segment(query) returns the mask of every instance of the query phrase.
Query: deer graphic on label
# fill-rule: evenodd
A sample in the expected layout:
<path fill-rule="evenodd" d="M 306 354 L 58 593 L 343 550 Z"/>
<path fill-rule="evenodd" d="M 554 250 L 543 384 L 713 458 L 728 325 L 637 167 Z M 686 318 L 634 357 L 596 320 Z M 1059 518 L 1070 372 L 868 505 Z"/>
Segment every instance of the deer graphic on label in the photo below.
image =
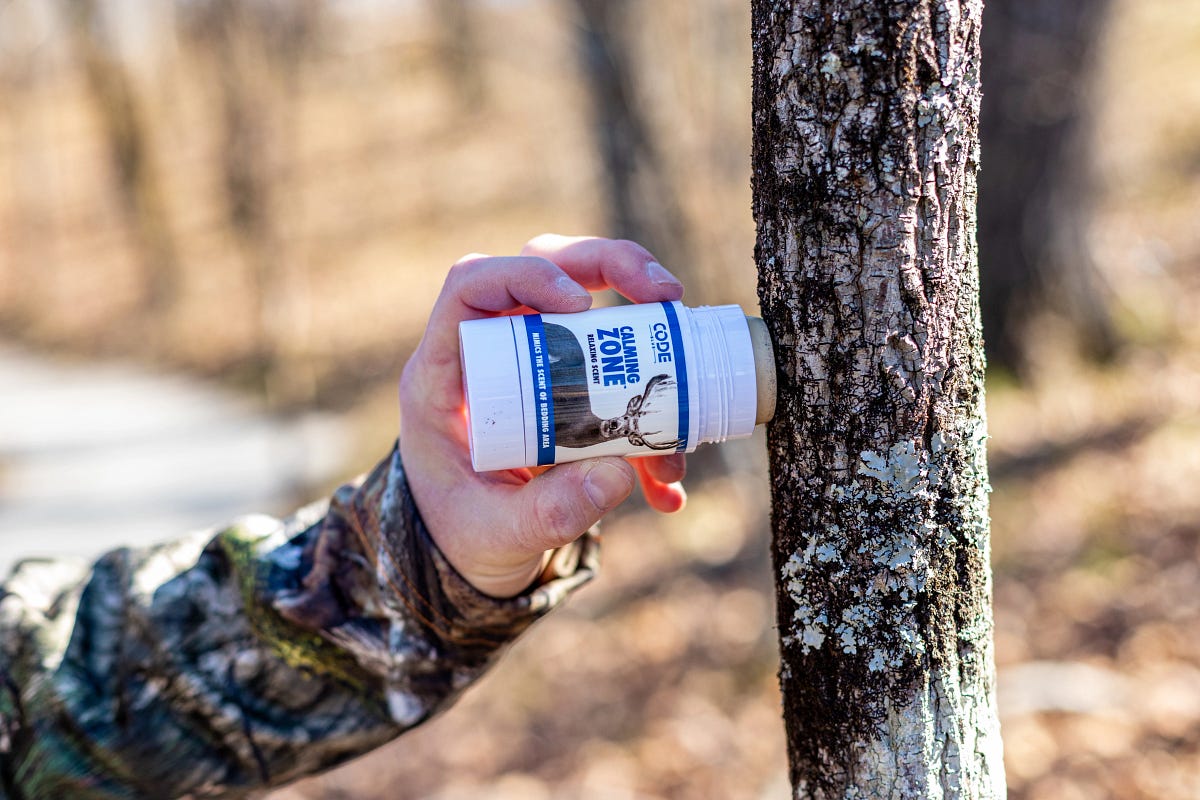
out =
<path fill-rule="evenodd" d="M 613 417 L 600 417 L 593 409 L 590 385 L 593 381 L 589 361 L 576 335 L 569 328 L 550 322 L 544 322 L 545 346 L 548 358 L 554 419 L 555 444 L 560 447 L 583 448 L 623 438 L 635 446 L 658 450 L 676 450 L 683 440 L 653 441 L 648 438 L 662 434 L 659 430 L 642 430 L 642 425 L 657 411 L 652 407 L 658 396 L 674 404 L 675 398 L 670 390 L 676 383 L 667 373 L 655 375 L 648 380 L 643 390 L 629 397 L 624 413 Z"/>

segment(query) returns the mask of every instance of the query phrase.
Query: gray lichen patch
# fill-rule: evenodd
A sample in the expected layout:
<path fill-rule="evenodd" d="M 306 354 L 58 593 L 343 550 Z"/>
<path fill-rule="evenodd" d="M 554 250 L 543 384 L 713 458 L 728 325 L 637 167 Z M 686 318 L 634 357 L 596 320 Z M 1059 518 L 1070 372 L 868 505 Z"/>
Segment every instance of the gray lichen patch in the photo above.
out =
<path fill-rule="evenodd" d="M 859 454 L 861 462 L 857 473 L 876 479 L 882 484 L 885 495 L 895 498 L 904 498 L 911 497 L 921 484 L 927 484 L 928 458 L 924 451 L 918 451 L 916 443 L 909 441 L 894 444 L 885 455 L 866 449 Z"/>
<path fill-rule="evenodd" d="M 956 539 L 949 522 L 973 532 L 986 530 L 986 487 L 982 475 L 963 465 L 982 466 L 980 426 L 972 425 L 968 435 L 934 433 L 928 445 L 910 440 L 898 442 L 883 451 L 865 450 L 860 453 L 853 479 L 830 488 L 803 550 L 792 554 L 782 568 L 782 581 L 793 604 L 793 615 L 783 641 L 807 654 L 825 648 L 836 648 L 841 654 L 861 657 L 870 673 L 916 666 L 928 652 L 918 606 L 926 601 L 938 569 L 953 562 Z M 960 491 L 965 480 L 977 485 L 962 495 L 946 492 L 949 475 Z M 952 519 L 945 519 L 948 499 L 956 508 Z"/>

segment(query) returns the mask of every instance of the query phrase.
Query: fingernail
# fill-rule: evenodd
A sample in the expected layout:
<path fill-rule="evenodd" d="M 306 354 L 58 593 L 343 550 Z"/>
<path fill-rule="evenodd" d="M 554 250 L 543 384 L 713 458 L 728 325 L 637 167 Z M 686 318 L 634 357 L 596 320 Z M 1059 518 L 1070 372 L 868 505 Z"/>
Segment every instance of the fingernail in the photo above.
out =
<path fill-rule="evenodd" d="M 648 276 L 653 283 L 674 286 L 681 286 L 680 281 L 676 278 L 660 264 L 656 262 L 649 262 L 646 268 Z"/>
<path fill-rule="evenodd" d="M 593 504 L 601 511 L 606 511 L 621 502 L 632 490 L 632 479 L 625 471 L 601 461 L 593 464 L 585 475 L 583 486 L 585 492 Z"/>
<path fill-rule="evenodd" d="M 556 279 L 556 287 L 564 294 L 569 295 L 574 297 L 585 298 L 589 296 L 588 291 L 581 285 L 567 275 L 563 275 Z"/>
<path fill-rule="evenodd" d="M 669 485 L 677 491 L 680 501 L 679 510 L 682 510 L 686 506 L 687 500 L 687 493 L 681 482 L 676 482 Z"/>

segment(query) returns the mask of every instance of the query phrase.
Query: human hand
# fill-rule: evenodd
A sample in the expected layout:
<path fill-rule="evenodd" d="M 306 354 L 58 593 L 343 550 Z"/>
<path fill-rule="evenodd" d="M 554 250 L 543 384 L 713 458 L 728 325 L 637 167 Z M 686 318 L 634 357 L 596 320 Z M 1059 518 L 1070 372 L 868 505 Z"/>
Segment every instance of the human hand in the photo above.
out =
<path fill-rule="evenodd" d="M 591 307 L 590 291 L 612 288 L 636 303 L 680 300 L 682 285 L 642 247 L 630 241 L 544 235 L 531 240 L 517 257 L 466 256 L 451 268 L 418 347 L 405 367 L 400 382 L 401 429 L 400 450 L 411 492 L 434 541 L 459 573 L 484 594 L 510 598 L 530 585 L 543 569 L 547 552 L 573 541 L 631 494 L 636 474 L 650 507 L 668 513 L 682 508 L 686 496 L 679 482 L 686 472 L 683 454 L 624 459 L 609 456 L 558 465 L 541 472 L 523 469 L 478 473 L 472 469 L 467 435 L 457 324 L 466 320 L 508 314 L 581 312 Z"/>

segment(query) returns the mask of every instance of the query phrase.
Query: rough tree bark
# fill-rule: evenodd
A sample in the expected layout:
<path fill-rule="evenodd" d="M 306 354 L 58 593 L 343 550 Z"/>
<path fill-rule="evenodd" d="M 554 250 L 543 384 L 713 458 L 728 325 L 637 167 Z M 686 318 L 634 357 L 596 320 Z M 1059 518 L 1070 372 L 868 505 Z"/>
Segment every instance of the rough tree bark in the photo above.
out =
<path fill-rule="evenodd" d="M 753 0 L 754 86 L 754 201 L 762 309 L 777 345 L 780 405 L 769 432 L 782 689 L 792 781 L 797 798 L 998 798 L 1006 794 L 994 686 L 982 354 L 974 235 L 978 149 L 980 0 Z"/>

